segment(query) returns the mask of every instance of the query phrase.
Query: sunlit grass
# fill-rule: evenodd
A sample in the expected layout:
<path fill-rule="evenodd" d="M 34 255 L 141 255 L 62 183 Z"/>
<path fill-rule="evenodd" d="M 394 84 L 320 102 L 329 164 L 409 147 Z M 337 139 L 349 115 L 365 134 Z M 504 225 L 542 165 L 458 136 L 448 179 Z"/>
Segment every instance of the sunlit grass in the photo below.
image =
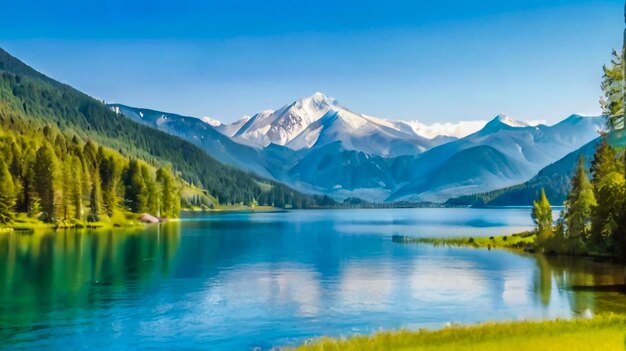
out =
<path fill-rule="evenodd" d="M 460 350 L 477 351 L 514 350 L 553 351 L 564 350 L 568 351 L 585 350 L 626 350 L 626 316 L 611 315 L 588 319 L 564 320 L 533 322 L 490 323 L 473 326 L 454 326 L 435 331 L 407 331 L 383 332 L 370 336 L 357 336 L 346 339 L 337 339 L 323 338 L 295 349 L 299 351 L 373 351 L 378 350 L 409 351 L 430 350 L 437 351 Z"/>
<path fill-rule="evenodd" d="M 439 238 L 427 238 L 400 236 L 394 236 L 393 238 L 394 242 L 403 243 L 420 243 L 429 244 L 435 246 L 453 246 L 458 247 L 489 248 L 523 249 L 534 243 L 536 235 L 532 232 L 525 232 L 516 234 L 485 237 L 461 237 Z"/>

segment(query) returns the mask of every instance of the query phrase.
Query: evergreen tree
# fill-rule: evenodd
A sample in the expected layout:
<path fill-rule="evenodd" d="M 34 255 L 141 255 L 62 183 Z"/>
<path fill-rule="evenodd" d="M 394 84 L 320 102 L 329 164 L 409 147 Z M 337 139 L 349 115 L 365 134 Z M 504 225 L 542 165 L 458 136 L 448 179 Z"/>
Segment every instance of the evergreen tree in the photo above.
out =
<path fill-rule="evenodd" d="M 541 189 L 540 196 L 537 200 L 533 201 L 533 208 L 531 214 L 534 223 L 535 223 L 538 233 L 547 229 L 551 229 L 553 221 L 551 205 L 550 204 L 545 193 L 544 189 Z"/>
<path fill-rule="evenodd" d="M 0 159 L 0 225 L 8 225 L 13 221 L 15 213 L 14 212 L 15 199 L 14 188 L 12 177 L 4 160 L 1 156 Z"/>
<path fill-rule="evenodd" d="M 82 165 L 80 160 L 78 156 L 73 156 L 71 159 L 71 180 L 72 178 L 70 193 L 71 191 L 71 200 L 74 212 L 73 216 L 76 219 L 82 219 L 83 209 L 83 182 Z"/>
<path fill-rule="evenodd" d="M 601 142 L 597 147 L 591 167 L 592 178 L 591 183 L 592 183 L 597 204 L 592 210 L 591 219 L 592 224 L 590 242 L 591 246 L 596 250 L 604 252 L 608 249 L 613 246 L 615 231 L 618 229 L 619 217 L 622 207 L 622 190 L 624 179 L 622 174 L 623 168 L 618 161 L 615 149 L 608 144 L 605 136 Z"/>
<path fill-rule="evenodd" d="M 145 208 L 144 210 L 151 214 L 155 214 L 158 212 L 158 208 L 160 193 L 153 173 L 147 165 L 143 164 L 141 166 L 141 173 L 146 187 L 146 191 L 147 195 Z"/>
<path fill-rule="evenodd" d="M 607 124 L 610 129 L 617 129 L 624 128 L 624 66 L 622 53 L 614 50 L 612 60 L 610 66 L 603 66 L 604 75 L 601 87 L 604 95 L 600 101 L 603 112 L 607 119 Z"/>
<path fill-rule="evenodd" d="M 70 206 L 72 202 L 72 190 L 74 187 L 74 181 L 72 178 L 72 164 L 71 157 L 67 154 L 61 164 L 61 178 L 60 207 L 60 213 L 64 221 L 65 220 L 69 219 L 71 215 L 71 211 Z"/>
<path fill-rule="evenodd" d="M 102 203 L 101 182 L 100 178 L 99 171 L 96 170 L 93 174 L 92 179 L 91 185 L 92 185 L 90 193 L 89 202 L 90 203 L 89 208 L 90 212 L 89 217 L 89 221 L 96 222 L 94 221 L 99 221 L 102 214 Z"/>
<path fill-rule="evenodd" d="M 53 221 L 56 217 L 55 185 L 56 173 L 56 157 L 50 145 L 46 143 L 46 144 L 38 149 L 35 160 L 34 167 L 34 186 L 40 200 L 40 205 L 45 216 L 44 220 Z"/>
<path fill-rule="evenodd" d="M 121 163 L 116 160 L 112 155 L 107 155 L 101 146 L 98 151 L 98 161 L 100 173 L 102 197 L 103 201 L 103 206 L 107 215 L 112 216 L 114 211 L 117 207 L 119 200 L 117 189 L 121 172 Z"/>
<path fill-rule="evenodd" d="M 169 168 L 161 167 L 157 172 L 156 179 L 161 188 L 160 215 L 164 217 L 178 217 L 180 210 L 180 196 L 173 176 Z"/>
<path fill-rule="evenodd" d="M 125 202 L 130 211 L 137 213 L 142 212 L 146 209 L 146 205 L 148 198 L 148 192 L 143 177 L 141 167 L 137 160 L 131 160 L 124 171 L 123 180 L 125 188 Z"/>
<path fill-rule="evenodd" d="M 584 240 L 590 235 L 590 225 L 591 211 L 596 205 L 596 201 L 593 190 L 585 169 L 584 157 L 580 155 L 578 162 L 571 184 L 571 189 L 565 204 L 565 221 L 567 228 L 567 234 L 569 238 L 576 240 Z"/>

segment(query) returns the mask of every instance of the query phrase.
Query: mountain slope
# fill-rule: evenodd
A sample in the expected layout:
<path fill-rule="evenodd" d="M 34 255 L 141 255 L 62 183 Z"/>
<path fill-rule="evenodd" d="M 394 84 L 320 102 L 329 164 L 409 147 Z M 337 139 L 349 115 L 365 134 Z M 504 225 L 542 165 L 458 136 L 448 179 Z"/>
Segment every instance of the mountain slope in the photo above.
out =
<path fill-rule="evenodd" d="M 529 179 L 544 167 L 597 137 L 597 131 L 604 126 L 604 120 L 600 117 L 585 117 L 573 115 L 563 121 L 549 127 L 544 125 L 532 126 L 511 119 L 505 116 L 497 116 L 481 130 L 464 138 L 433 148 L 420 155 L 398 175 L 397 181 L 408 183 L 392 195 L 388 200 L 415 199 L 434 201 L 444 201 L 448 198 L 471 193 L 484 192 L 524 182 Z M 492 168 L 492 154 L 473 155 L 472 157 L 484 157 L 462 169 L 455 165 L 460 160 L 457 155 L 476 146 L 487 146 L 499 152 L 499 168 Z M 462 183 L 465 174 L 473 174 L 470 182 Z M 458 176 L 453 174 L 454 170 L 461 172 Z"/>
<path fill-rule="evenodd" d="M 250 145 L 258 147 L 264 147 L 270 144 L 286 145 L 291 140 L 311 124 L 330 111 L 335 111 L 342 108 L 337 101 L 318 92 L 311 96 L 300 99 L 275 111 L 269 110 L 258 113 L 249 119 L 233 136 L 234 140 Z"/>
<path fill-rule="evenodd" d="M 560 205 L 564 202 L 571 187 L 571 178 L 575 170 L 579 156 L 583 155 L 587 169 L 589 169 L 597 146 L 601 139 L 597 138 L 578 149 L 568 154 L 561 159 L 545 167 L 527 182 L 509 187 L 488 192 L 463 196 L 450 199 L 447 203 L 451 205 L 456 205 L 480 207 L 487 206 L 530 206 L 537 197 L 541 189 L 545 190 L 549 200 L 554 205 Z M 624 131 L 618 131 L 609 133 L 608 142 L 615 147 L 624 147 Z"/>
<path fill-rule="evenodd" d="M 181 139 L 130 120 L 113 112 L 102 103 L 68 86 L 53 80 L 39 73 L 4 51 L 0 49 L 0 67 L 4 67 L 0 74 L 0 101 L 8 109 L 20 112 L 25 118 L 55 124 L 65 133 L 76 134 L 86 139 L 94 139 L 99 143 L 132 156 L 140 156 L 150 162 L 161 164 L 168 163 L 189 183 L 200 185 L 211 194 L 219 198 L 222 203 L 250 202 L 255 199 L 262 203 L 281 205 L 314 206 L 317 199 L 302 195 L 280 184 L 257 177 L 221 164 L 194 145 Z"/>
<path fill-rule="evenodd" d="M 263 157 L 257 149 L 236 143 L 228 137 L 217 131 L 214 127 L 202 120 L 192 117 L 142 108 L 137 108 L 119 104 L 108 104 L 110 108 L 117 113 L 126 116 L 134 121 L 182 138 L 200 147 L 211 156 L 224 163 L 266 177 L 272 177 L 264 165 Z"/>

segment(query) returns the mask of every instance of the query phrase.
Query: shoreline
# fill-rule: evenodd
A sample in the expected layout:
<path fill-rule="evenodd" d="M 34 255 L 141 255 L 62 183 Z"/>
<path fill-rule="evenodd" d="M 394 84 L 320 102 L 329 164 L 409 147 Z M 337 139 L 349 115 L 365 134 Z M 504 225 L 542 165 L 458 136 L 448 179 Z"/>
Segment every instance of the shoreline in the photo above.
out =
<path fill-rule="evenodd" d="M 421 350 L 447 351 L 452 350 L 484 351 L 499 350 L 561 350 L 565 351 L 582 350 L 623 350 L 626 340 L 626 316 L 610 314 L 587 319 L 581 318 L 565 319 L 488 322 L 476 324 L 452 325 L 439 329 L 431 329 L 383 331 L 370 335 L 357 335 L 333 338 L 321 337 L 294 348 L 286 349 L 293 351 L 335 350 L 349 351 L 388 350 L 416 351 Z M 540 345 L 545 345 L 545 347 L 536 348 Z"/>

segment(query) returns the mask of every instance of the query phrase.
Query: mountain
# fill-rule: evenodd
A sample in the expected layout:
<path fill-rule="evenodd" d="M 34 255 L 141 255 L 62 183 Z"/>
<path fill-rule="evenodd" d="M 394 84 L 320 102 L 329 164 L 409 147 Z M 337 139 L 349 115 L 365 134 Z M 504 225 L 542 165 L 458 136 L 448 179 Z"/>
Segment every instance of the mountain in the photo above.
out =
<path fill-rule="evenodd" d="M 298 100 L 276 111 L 267 110 L 229 125 L 175 114 L 114 104 L 112 108 L 131 119 L 178 136 L 199 146 L 215 158 L 234 166 L 285 183 L 299 191 L 332 195 L 337 198 L 358 197 L 370 201 L 423 201 L 442 202 L 462 195 L 485 192 L 519 184 L 532 178 L 539 170 L 597 137 L 597 131 L 605 125 L 602 118 L 573 115 L 552 126 L 530 124 L 499 114 L 479 130 L 460 138 L 441 135 L 429 139 L 415 133 L 416 125 L 408 122 L 387 120 L 353 112 L 319 92 L 309 97 Z M 461 128 L 459 123 L 451 128 Z"/>
<path fill-rule="evenodd" d="M 249 203 L 255 201 L 261 204 L 275 204 L 279 206 L 310 207 L 321 203 L 322 199 L 304 195 L 279 183 L 238 170 L 220 163 L 194 144 L 132 120 L 114 112 L 103 103 L 71 87 L 56 81 L 34 70 L 5 51 L 0 48 L 0 113 L 7 113 L 40 125 L 55 124 L 63 134 L 76 136 L 84 140 L 92 139 L 102 145 L 118 151 L 125 156 L 139 157 L 154 165 L 170 165 L 186 182 L 199 186 L 222 203 Z"/>
<path fill-rule="evenodd" d="M 571 187 L 571 179 L 577 164 L 579 156 L 583 155 L 587 169 L 589 169 L 597 146 L 601 139 L 597 138 L 539 171 L 537 175 L 522 184 L 517 185 L 484 193 L 474 194 L 448 199 L 447 204 L 479 207 L 490 206 L 530 206 L 537 197 L 541 189 L 545 190 L 549 200 L 554 205 L 560 205 L 564 202 Z M 623 131 L 616 131 L 609 134 L 608 141 L 612 146 L 621 148 L 625 147 L 624 142 L 626 138 Z"/>
<path fill-rule="evenodd" d="M 316 121 L 329 111 L 336 111 L 342 109 L 336 100 L 332 99 L 321 93 L 317 92 L 311 96 L 300 99 L 275 111 L 271 110 L 267 110 L 256 114 L 246 121 L 236 132 L 233 136 L 233 139 L 242 143 L 258 147 L 263 147 L 267 146 L 271 143 L 279 145 L 285 145 L 299 134 L 312 123 Z"/>
<path fill-rule="evenodd" d="M 598 136 L 598 131 L 604 127 L 604 119 L 600 117 L 585 117 L 578 115 L 573 115 L 552 126 L 539 125 L 533 126 L 506 116 L 498 115 L 477 132 L 466 137 L 434 148 L 420 155 L 397 177 L 398 183 L 407 182 L 404 186 L 393 193 L 388 200 L 392 201 L 401 200 L 444 201 L 448 198 L 461 195 L 488 191 L 518 184 L 528 180 L 544 167 L 594 139 Z"/>
<path fill-rule="evenodd" d="M 234 142 L 228 137 L 217 131 L 213 125 L 217 124 L 215 120 L 211 120 L 212 124 L 208 123 L 206 119 L 202 119 L 143 108 L 138 108 L 120 104 L 109 104 L 109 109 L 134 121 L 182 138 L 200 147 L 211 156 L 222 162 L 264 177 L 272 177 L 265 164 L 260 150 Z"/>
<path fill-rule="evenodd" d="M 390 121 L 356 113 L 338 103 L 336 100 L 318 92 L 310 96 L 298 100 L 277 110 L 266 110 L 244 120 L 238 121 L 230 125 L 219 126 L 217 129 L 237 142 L 259 148 L 274 144 L 285 146 L 295 150 L 310 149 L 341 141 L 344 149 L 379 155 L 383 157 L 394 157 L 402 155 L 412 155 L 449 141 L 454 137 L 434 135 L 429 139 L 416 133 L 414 128 L 407 122 Z"/>
<path fill-rule="evenodd" d="M 341 143 L 342 147 L 347 150 L 352 150 L 388 158 L 404 155 L 413 155 L 418 154 L 432 147 L 437 143 L 412 133 L 406 133 L 393 128 L 383 121 L 357 114 L 346 109 L 341 109 L 336 111 L 329 111 L 315 122 L 311 124 L 303 131 L 286 145 L 294 150 L 319 148 L 337 142 Z"/>

